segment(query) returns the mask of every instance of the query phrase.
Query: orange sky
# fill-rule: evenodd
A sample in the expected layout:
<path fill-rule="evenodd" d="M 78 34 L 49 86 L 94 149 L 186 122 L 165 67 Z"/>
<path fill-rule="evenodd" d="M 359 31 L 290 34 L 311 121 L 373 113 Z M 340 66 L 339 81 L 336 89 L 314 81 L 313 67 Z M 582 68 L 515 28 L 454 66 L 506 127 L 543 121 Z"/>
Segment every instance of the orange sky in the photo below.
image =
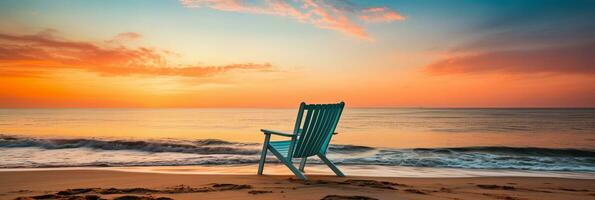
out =
<path fill-rule="evenodd" d="M 283 2 L 256 5 L 207 3 L 192 1 L 149 3 L 144 12 L 163 10 L 158 16 L 137 12 L 127 13 L 116 9 L 107 17 L 96 7 L 88 7 L 75 3 L 67 5 L 87 11 L 75 13 L 60 2 L 38 2 L 27 4 L 9 1 L 3 3 L 0 26 L 0 108 L 126 107 L 294 107 L 301 101 L 314 103 L 343 101 L 354 107 L 595 107 L 595 71 L 593 55 L 595 44 L 589 37 L 582 38 L 569 33 L 545 32 L 539 37 L 523 38 L 524 33 L 534 33 L 532 29 L 516 28 L 516 24 L 507 25 L 500 34 L 469 31 L 463 17 L 447 11 L 432 13 L 433 17 L 442 15 L 452 21 L 437 25 L 419 8 L 397 4 L 384 5 L 381 1 L 374 5 L 339 5 L 335 2 L 304 1 L 303 7 Z M 66 18 L 70 14 L 81 14 L 88 20 Z M 137 1 L 124 1 L 122 6 L 139 6 Z M 485 16 L 475 23 L 498 20 Z M 590 32 L 591 23 L 579 26 Z M 523 24 L 538 24 L 540 18 Z M 555 28 L 550 24 L 540 28 Z M 156 18 L 144 21 L 150 15 Z"/>

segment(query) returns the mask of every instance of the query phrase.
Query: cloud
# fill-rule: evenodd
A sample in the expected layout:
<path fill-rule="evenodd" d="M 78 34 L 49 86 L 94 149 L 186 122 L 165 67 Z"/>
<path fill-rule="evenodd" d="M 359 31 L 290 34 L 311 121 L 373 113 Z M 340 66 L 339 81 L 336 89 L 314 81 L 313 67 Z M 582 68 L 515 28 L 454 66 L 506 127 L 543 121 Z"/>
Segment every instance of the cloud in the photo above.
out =
<path fill-rule="evenodd" d="M 280 0 L 260 0 L 256 1 L 236 0 L 180 0 L 184 6 L 197 8 L 204 7 L 222 11 L 271 15 L 287 17 L 292 18 L 300 22 L 312 24 L 317 27 L 337 31 L 350 36 L 366 40 L 373 40 L 373 38 L 359 25 L 353 20 L 359 18 L 365 22 L 389 22 L 406 19 L 397 12 L 384 7 L 361 8 L 353 4 L 346 0 L 341 1 L 329 0 L 302 0 L 298 1 Z"/>
<path fill-rule="evenodd" d="M 389 9 L 385 7 L 371 7 L 373 8 L 368 8 L 361 11 L 361 13 L 358 17 L 367 22 L 388 22 L 400 20 L 405 20 L 405 17 L 396 12 Z"/>
<path fill-rule="evenodd" d="M 138 39 L 142 37 L 143 36 L 139 33 L 133 32 L 123 32 L 125 33 L 121 33 L 117 35 L 116 34 L 116 38 L 132 40 Z"/>
<path fill-rule="evenodd" d="M 137 40 L 141 38 L 143 36 L 139 33 L 133 32 L 123 32 L 125 33 L 120 33 L 111 39 L 106 41 L 107 42 L 123 42 Z"/>
<path fill-rule="evenodd" d="M 595 50 L 595 24 L 592 20 L 595 16 L 595 1 L 517 1 L 514 6 L 493 6 L 487 9 L 485 13 L 475 24 L 470 23 L 468 29 L 463 29 L 464 38 L 449 46 L 443 53 L 449 55 L 434 62 L 423 69 L 430 74 L 474 74 L 497 73 L 520 74 L 542 73 L 557 74 L 582 74 L 593 75 L 595 71 L 595 57 L 591 56 Z"/>
<path fill-rule="evenodd" d="M 586 43 L 588 44 L 562 46 L 534 49 L 526 49 L 491 51 L 472 53 L 468 52 L 448 57 L 437 61 L 425 67 L 424 70 L 431 74 L 469 74 L 492 73 L 512 73 L 516 74 L 541 73 L 570 74 L 591 74 L 595 75 L 595 57 L 592 55 L 595 50 L 595 43 Z"/>
<path fill-rule="evenodd" d="M 198 66 L 172 67 L 138 67 L 132 66 L 126 67 L 104 68 L 99 72 L 105 75 L 147 75 L 170 76 L 202 77 L 210 76 L 236 70 L 249 70 L 254 71 L 267 72 L 271 71 L 272 65 L 268 63 L 263 64 L 245 63 L 240 64 L 234 64 L 215 66 Z"/>
<path fill-rule="evenodd" d="M 167 59 L 168 52 L 145 47 L 130 48 L 122 45 L 117 46 L 103 45 L 97 43 L 72 41 L 57 38 L 54 33 L 50 33 L 46 31 L 41 34 L 27 35 L 15 35 L 0 33 L 0 76 L 38 77 L 49 71 L 57 69 L 79 69 L 103 75 L 117 76 L 140 75 L 165 76 L 206 77 L 233 71 L 253 71 L 257 72 L 273 70 L 273 66 L 268 63 L 261 64 L 249 63 L 232 64 L 217 66 L 209 66 L 170 64 Z M 116 37 L 139 38 L 140 34 L 124 33 Z"/>

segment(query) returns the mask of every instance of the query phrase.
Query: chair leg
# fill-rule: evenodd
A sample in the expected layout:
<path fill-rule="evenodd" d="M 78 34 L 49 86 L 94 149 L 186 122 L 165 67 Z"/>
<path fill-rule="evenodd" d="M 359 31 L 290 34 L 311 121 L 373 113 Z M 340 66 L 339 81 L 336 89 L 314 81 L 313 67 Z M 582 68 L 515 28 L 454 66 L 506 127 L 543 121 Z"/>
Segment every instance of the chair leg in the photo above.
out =
<path fill-rule="evenodd" d="M 268 151 L 268 145 L 270 138 L 270 134 L 266 134 L 260 159 L 259 164 L 258 173 L 256 174 L 261 175 L 262 175 L 265 162 L 267 153 Z"/>
<path fill-rule="evenodd" d="M 301 172 L 295 167 L 291 161 L 291 160 L 286 159 L 285 157 L 275 150 L 271 148 L 271 152 L 284 164 L 300 179 L 303 180 L 307 180 L 307 179 L 302 172 Z"/>
<path fill-rule="evenodd" d="M 304 172 L 304 169 L 307 161 L 307 157 L 305 157 L 301 159 L 299 169 L 301 172 Z"/>
<path fill-rule="evenodd" d="M 323 160 L 326 165 L 338 176 L 345 176 L 330 160 L 325 156 L 327 155 L 318 154 L 318 157 L 322 160 Z"/>
<path fill-rule="evenodd" d="M 292 163 L 285 161 L 282 162 L 297 176 L 297 177 L 302 180 L 307 180 L 307 179 L 304 174 L 297 169 Z"/>

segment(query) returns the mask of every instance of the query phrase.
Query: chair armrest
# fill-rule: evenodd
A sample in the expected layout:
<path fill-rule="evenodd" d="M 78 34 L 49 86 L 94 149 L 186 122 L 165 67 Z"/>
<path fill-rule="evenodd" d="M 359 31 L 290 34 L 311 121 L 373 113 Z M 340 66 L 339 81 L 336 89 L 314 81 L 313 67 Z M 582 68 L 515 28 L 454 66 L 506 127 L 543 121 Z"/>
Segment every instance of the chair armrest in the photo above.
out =
<path fill-rule="evenodd" d="M 283 132 L 271 130 L 265 129 L 261 129 L 261 131 L 265 134 L 271 134 L 287 137 L 295 137 L 296 135 Z"/>

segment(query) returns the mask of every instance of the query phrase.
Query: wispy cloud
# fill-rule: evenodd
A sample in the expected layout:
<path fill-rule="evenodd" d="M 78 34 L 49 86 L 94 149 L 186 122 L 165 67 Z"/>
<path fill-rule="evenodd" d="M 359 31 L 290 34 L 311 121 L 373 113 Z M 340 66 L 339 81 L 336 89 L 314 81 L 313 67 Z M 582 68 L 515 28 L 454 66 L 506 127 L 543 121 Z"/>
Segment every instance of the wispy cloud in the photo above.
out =
<path fill-rule="evenodd" d="M 595 58 L 591 55 L 595 50 L 595 24 L 591 19 L 595 17 L 595 2 L 591 1 L 520 1 L 513 7 L 494 7 L 496 15 L 487 15 L 480 19 L 478 24 L 472 25 L 465 31 L 468 36 L 444 52 L 447 56 L 440 58 L 423 69 L 430 74 L 488 74 L 492 73 L 511 74 L 525 74 L 546 73 L 550 75 L 555 74 L 584 74 L 588 76 L 595 75 Z"/>
<path fill-rule="evenodd" d="M 369 22 L 388 22 L 400 20 L 405 20 L 405 17 L 396 12 L 389 9 L 390 8 L 382 7 L 371 7 L 373 8 L 369 8 L 362 10 L 360 15 L 358 16 L 363 20 Z"/>
<path fill-rule="evenodd" d="M 364 22 L 390 22 L 406 19 L 401 14 L 386 7 L 380 7 L 362 8 L 346 0 L 339 1 L 335 0 L 261 0 L 254 1 L 239 0 L 181 0 L 182 4 L 187 7 L 207 7 L 212 9 L 230 12 L 235 12 L 261 14 L 288 17 L 303 23 L 308 23 L 320 28 L 333 30 L 365 40 L 374 40 L 355 20 L 360 19 Z"/>
<path fill-rule="evenodd" d="M 116 76 L 139 75 L 166 76 L 205 77 L 232 71 L 272 71 L 274 67 L 270 64 L 242 63 L 216 66 L 200 65 L 190 65 L 172 64 L 168 62 L 167 55 L 171 52 L 144 47 L 130 48 L 120 44 L 115 46 L 90 42 L 73 41 L 57 38 L 55 32 L 42 31 L 38 34 L 30 35 L 16 35 L 0 33 L 0 76 L 22 76 L 33 77 L 40 76 L 49 71 L 57 69 L 78 69 L 105 75 Z M 125 39 L 139 39 L 140 34 L 130 32 L 119 34 L 114 38 Z"/>
<path fill-rule="evenodd" d="M 138 40 L 142 38 L 142 36 L 140 33 L 132 32 L 123 32 L 125 33 L 120 33 L 115 36 L 111 39 L 106 41 L 107 42 L 124 42 L 129 41 Z"/>
<path fill-rule="evenodd" d="M 567 74 L 595 74 L 595 59 L 592 55 L 595 50 L 595 43 L 589 43 L 587 44 L 575 45 L 534 49 L 523 49 L 511 50 L 491 51 L 476 53 L 467 52 L 463 54 L 454 55 L 437 61 L 425 67 L 426 72 L 433 74 L 468 74 L 491 73 L 544 73 Z"/>

